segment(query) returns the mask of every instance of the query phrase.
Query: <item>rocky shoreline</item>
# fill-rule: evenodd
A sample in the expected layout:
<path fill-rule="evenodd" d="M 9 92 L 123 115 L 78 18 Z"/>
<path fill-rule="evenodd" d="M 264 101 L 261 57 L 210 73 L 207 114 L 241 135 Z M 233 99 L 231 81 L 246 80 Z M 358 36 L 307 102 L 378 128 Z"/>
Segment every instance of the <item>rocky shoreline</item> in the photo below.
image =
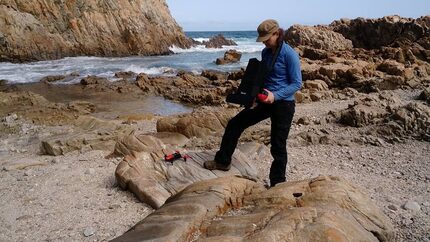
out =
<path fill-rule="evenodd" d="M 47 77 L 40 83 L 16 85 L 0 84 L 0 161 L 1 201 L 0 240 L 13 241 L 50 240 L 106 241 L 119 237 L 159 207 L 171 196 L 178 200 L 183 199 L 174 195 L 181 186 L 204 177 L 222 176 L 222 174 L 206 174 L 195 165 L 180 163 L 152 167 L 161 175 L 153 180 L 170 175 L 175 178 L 171 183 L 163 180 L 163 189 L 144 190 L 146 183 L 133 183 L 134 172 L 129 164 L 147 165 L 162 160 L 163 154 L 177 150 L 203 157 L 200 152 L 212 152 L 218 147 L 227 120 L 239 111 L 240 107 L 225 102 L 225 96 L 237 88 L 244 70 L 228 73 L 207 70 L 199 74 L 181 71 L 172 77 L 150 76 L 144 73 L 116 73 L 120 81 L 112 82 L 100 77 L 83 77 L 80 83 L 66 86 L 56 83 L 68 77 Z M 393 231 L 387 226 L 376 234 L 384 234 L 382 241 L 429 241 L 428 230 L 430 223 L 429 157 L 430 149 L 430 87 L 429 16 L 414 20 L 393 16 L 374 20 L 339 20 L 328 26 L 294 26 L 287 31 L 287 40 L 300 53 L 304 86 L 297 96 L 296 112 L 288 143 L 289 158 L 287 179 L 292 183 L 309 178 L 308 184 L 320 179 L 330 181 L 338 178 L 315 178 L 319 176 L 336 176 L 349 181 L 370 198 L 385 215 Z M 262 187 L 271 163 L 269 147 L 270 125 L 267 120 L 245 131 L 238 148 L 237 161 L 255 168 L 256 173 L 236 167 L 238 174 L 256 180 L 256 184 L 247 183 L 246 187 Z M 147 100 L 161 97 L 183 105 L 189 105 L 189 111 L 179 114 L 163 116 L 140 112 L 138 106 Z M 168 169 L 182 167 L 198 177 L 188 176 L 181 170 L 181 177 Z M 208 228 L 217 224 L 214 220 L 227 220 L 224 215 L 213 217 Z M 197 237 L 210 238 L 210 231 L 202 234 L 191 233 Z M 363 28 L 372 30 L 365 37 L 358 34 Z M 399 27 L 403 32 L 394 35 Z M 134 194 L 121 188 L 129 188 Z"/>

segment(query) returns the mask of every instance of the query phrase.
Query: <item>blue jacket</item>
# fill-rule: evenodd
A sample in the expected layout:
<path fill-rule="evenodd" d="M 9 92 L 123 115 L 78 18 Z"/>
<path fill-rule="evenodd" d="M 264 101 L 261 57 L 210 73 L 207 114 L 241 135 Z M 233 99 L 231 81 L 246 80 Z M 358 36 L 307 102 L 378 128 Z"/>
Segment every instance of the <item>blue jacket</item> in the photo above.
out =
<path fill-rule="evenodd" d="M 267 79 L 265 80 L 264 87 L 270 91 L 274 94 L 275 101 L 280 100 L 284 100 L 293 101 L 295 92 L 301 88 L 302 84 L 302 79 L 299 56 L 298 55 L 293 48 L 290 47 L 287 43 L 283 43 L 282 48 L 279 53 L 272 71 L 268 75 Z M 265 48 L 262 52 L 262 60 L 267 66 L 269 69 L 272 62 L 273 56 L 272 50 L 269 48 Z"/>

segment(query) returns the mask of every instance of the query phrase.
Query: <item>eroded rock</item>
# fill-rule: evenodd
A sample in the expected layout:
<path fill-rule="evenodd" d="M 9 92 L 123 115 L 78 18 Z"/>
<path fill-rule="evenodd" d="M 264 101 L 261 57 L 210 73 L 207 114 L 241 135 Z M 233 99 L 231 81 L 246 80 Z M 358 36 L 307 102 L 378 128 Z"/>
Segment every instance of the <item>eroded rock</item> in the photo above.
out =
<path fill-rule="evenodd" d="M 333 177 L 320 176 L 316 178 L 302 181 L 282 183 L 273 188 L 266 190 L 262 185 L 246 179 L 235 177 L 225 177 L 197 182 L 185 188 L 181 192 L 167 200 L 166 204 L 137 224 L 128 232 L 112 241 L 156 240 L 160 239 L 168 241 L 186 241 L 190 240 L 209 241 L 317 241 L 325 240 L 336 241 L 394 241 L 394 229 L 390 221 L 371 200 L 354 186 L 339 178 Z"/>
<path fill-rule="evenodd" d="M 348 107 L 348 109 L 341 111 L 340 118 L 340 123 L 346 124 L 350 126 L 359 127 L 371 124 L 379 124 L 383 122 L 385 117 L 387 117 L 392 109 L 401 105 L 400 100 L 392 94 L 388 93 L 380 93 L 382 94 L 369 95 L 368 97 L 361 99 Z"/>
<path fill-rule="evenodd" d="M 316 26 L 314 27 L 298 25 L 294 25 L 285 32 L 285 39 L 288 43 L 294 47 L 299 46 L 306 46 L 311 47 L 315 49 L 330 50 L 342 50 L 353 49 L 352 41 L 347 39 L 342 35 L 331 30 L 327 27 L 323 26 Z"/>
<path fill-rule="evenodd" d="M 217 135 L 221 135 L 230 119 L 237 111 L 228 109 L 220 111 L 210 112 L 207 111 L 203 110 L 196 110 L 189 114 L 175 116 L 171 116 L 159 119 L 157 122 L 157 132 L 173 132 L 180 133 L 184 135 L 189 138 L 194 137 L 203 137 Z"/>
<path fill-rule="evenodd" d="M 189 157 L 185 160 L 182 159 L 176 160 L 172 163 L 164 161 L 164 156 L 161 148 L 150 153 L 148 152 L 132 152 L 133 154 L 125 157 L 123 161 L 119 164 L 115 172 L 116 178 L 119 184 L 123 189 L 127 189 L 134 193 L 141 201 L 146 203 L 155 208 L 161 207 L 169 197 L 173 196 L 187 186 L 196 182 L 223 176 L 234 175 L 243 176 L 254 180 L 258 180 L 256 169 L 251 164 L 247 157 L 239 151 L 236 151 L 232 158 L 232 168 L 227 172 L 220 171 L 216 170 L 212 171 L 206 170 L 203 166 L 204 161 L 209 160 L 214 158 L 215 152 L 190 152 L 186 153 Z"/>
<path fill-rule="evenodd" d="M 225 46 L 236 46 L 237 44 L 232 40 L 226 39 L 222 34 L 218 34 L 218 35 L 212 37 L 207 41 L 203 41 L 203 45 L 204 44 L 206 48 L 222 48 L 223 44 Z"/>
<path fill-rule="evenodd" d="M 117 139 L 130 131 L 129 129 L 115 124 L 115 123 L 98 119 L 90 116 L 81 116 L 75 121 L 74 125 L 64 130 L 64 133 L 55 135 L 43 140 L 41 143 L 40 149 L 42 154 L 57 156 L 62 155 L 77 150 L 113 150 Z"/>
<path fill-rule="evenodd" d="M 0 8 L 0 22 L 5 23 L 0 26 L 0 61 L 28 61 L 52 59 L 57 59 L 67 56 L 118 56 L 141 55 L 153 55 L 170 53 L 169 47 L 173 45 L 184 48 L 191 47 L 191 41 L 186 36 L 172 17 L 164 1 L 155 1 L 149 2 L 142 0 L 123 3 L 113 1 L 103 2 L 93 0 L 73 2 L 56 1 L 47 3 L 39 0 L 31 1 L 2 1 Z"/>
<path fill-rule="evenodd" d="M 217 58 L 216 63 L 218 65 L 222 65 L 226 64 L 239 62 L 241 58 L 242 54 L 242 53 L 235 50 L 229 50 L 225 52 L 223 58 Z"/>

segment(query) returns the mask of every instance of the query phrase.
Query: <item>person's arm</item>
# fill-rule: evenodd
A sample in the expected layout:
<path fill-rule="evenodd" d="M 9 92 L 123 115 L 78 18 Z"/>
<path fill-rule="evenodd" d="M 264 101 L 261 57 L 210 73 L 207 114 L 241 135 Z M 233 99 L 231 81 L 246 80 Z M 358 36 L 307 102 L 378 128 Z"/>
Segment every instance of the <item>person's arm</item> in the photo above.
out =
<path fill-rule="evenodd" d="M 302 86 L 302 77 L 301 73 L 300 62 L 298 54 L 294 51 L 288 51 L 285 57 L 287 65 L 286 70 L 286 77 L 290 82 L 277 91 L 273 92 L 275 102 L 276 101 L 292 95 L 299 90 Z"/>

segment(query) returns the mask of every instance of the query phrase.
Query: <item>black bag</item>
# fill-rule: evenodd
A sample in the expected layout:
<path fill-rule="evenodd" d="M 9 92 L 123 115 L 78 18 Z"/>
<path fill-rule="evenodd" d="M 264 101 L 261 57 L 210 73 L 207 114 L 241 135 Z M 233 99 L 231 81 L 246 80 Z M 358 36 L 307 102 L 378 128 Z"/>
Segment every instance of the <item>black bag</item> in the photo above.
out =
<path fill-rule="evenodd" d="M 280 50 L 282 47 L 282 43 L 281 41 L 276 51 L 271 64 L 270 69 L 261 61 L 255 58 L 250 59 L 247 66 L 243 77 L 237 91 L 226 96 L 226 101 L 228 102 L 242 105 L 246 108 L 251 108 L 254 102 L 257 95 L 261 92 L 263 88 L 264 82 L 267 76 L 273 68 L 277 58 Z"/>

